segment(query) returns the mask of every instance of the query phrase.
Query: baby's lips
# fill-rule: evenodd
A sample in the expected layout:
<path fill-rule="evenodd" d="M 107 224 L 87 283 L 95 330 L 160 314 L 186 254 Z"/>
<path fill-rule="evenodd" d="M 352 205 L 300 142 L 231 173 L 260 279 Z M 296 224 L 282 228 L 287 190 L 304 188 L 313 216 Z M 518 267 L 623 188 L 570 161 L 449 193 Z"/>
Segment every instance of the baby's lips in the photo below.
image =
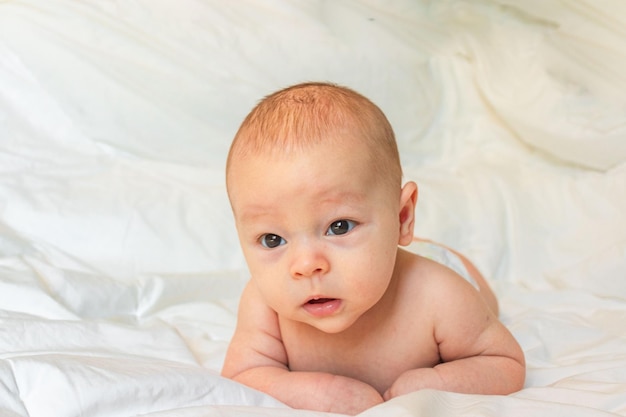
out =
<path fill-rule="evenodd" d="M 313 298 L 308 301 L 307 300 L 307 304 L 320 304 L 325 303 L 336 299 L 332 298 L 329 298 L 321 297 L 319 298 Z"/>
<path fill-rule="evenodd" d="M 307 312 L 313 316 L 318 317 L 324 317 L 329 316 L 333 314 L 338 311 L 341 306 L 342 302 L 340 299 L 327 297 L 312 297 L 307 300 L 303 307 Z"/>

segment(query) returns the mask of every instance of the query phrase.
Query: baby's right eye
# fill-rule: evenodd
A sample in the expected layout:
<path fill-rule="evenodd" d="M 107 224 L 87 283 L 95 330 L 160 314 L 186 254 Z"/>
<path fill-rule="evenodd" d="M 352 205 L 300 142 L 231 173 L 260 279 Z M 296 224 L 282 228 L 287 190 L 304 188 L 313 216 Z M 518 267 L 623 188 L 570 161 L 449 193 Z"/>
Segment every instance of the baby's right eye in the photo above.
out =
<path fill-rule="evenodd" d="M 267 233 L 269 234 L 265 234 L 260 237 L 260 244 L 266 248 L 272 249 L 278 247 L 278 246 L 286 244 L 286 241 L 280 236 L 275 234 Z"/>

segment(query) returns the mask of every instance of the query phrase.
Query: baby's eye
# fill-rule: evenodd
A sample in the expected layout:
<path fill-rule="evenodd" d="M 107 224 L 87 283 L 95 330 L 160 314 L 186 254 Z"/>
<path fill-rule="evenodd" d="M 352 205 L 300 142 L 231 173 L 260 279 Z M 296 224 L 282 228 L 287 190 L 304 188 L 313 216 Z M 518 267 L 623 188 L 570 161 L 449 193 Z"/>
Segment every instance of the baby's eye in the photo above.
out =
<path fill-rule="evenodd" d="M 333 222 L 329 227 L 326 233 L 328 235 L 342 235 L 352 230 L 356 225 L 354 221 L 342 219 L 343 220 L 338 220 Z"/>
<path fill-rule="evenodd" d="M 267 233 L 269 234 L 265 234 L 260 237 L 260 241 L 261 245 L 265 247 L 270 249 L 275 248 L 286 243 L 285 239 L 284 239 L 280 236 L 275 234 Z"/>

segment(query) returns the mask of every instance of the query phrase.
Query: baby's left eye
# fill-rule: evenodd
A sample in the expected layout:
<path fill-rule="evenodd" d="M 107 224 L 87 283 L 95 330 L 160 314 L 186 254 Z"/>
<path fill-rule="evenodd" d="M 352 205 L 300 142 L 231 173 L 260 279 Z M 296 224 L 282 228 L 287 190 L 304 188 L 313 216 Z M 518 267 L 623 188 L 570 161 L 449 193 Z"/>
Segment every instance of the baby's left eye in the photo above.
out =
<path fill-rule="evenodd" d="M 326 235 L 342 235 L 352 230 L 356 225 L 354 221 L 342 219 L 342 220 L 333 221 L 327 230 Z"/>

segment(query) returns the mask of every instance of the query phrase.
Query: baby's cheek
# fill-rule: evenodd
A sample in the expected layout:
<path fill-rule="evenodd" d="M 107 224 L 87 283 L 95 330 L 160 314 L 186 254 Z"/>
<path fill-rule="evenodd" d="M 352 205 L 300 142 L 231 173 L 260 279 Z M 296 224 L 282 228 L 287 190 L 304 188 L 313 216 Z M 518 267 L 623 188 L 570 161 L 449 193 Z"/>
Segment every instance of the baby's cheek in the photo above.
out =
<path fill-rule="evenodd" d="M 258 274 L 252 278 L 260 292 L 264 302 L 275 311 L 280 313 L 283 310 L 290 304 L 290 298 L 285 285 L 281 284 L 279 279 L 274 274 Z"/>

